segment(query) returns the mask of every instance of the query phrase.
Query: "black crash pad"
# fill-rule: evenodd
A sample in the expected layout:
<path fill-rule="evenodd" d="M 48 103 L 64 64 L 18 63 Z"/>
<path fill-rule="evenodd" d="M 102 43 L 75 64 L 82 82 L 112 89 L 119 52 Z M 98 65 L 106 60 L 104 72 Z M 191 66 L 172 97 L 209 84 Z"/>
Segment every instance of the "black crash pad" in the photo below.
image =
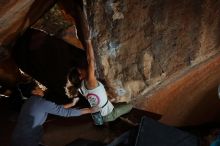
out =
<path fill-rule="evenodd" d="M 199 146 L 199 140 L 196 136 L 184 131 L 178 129 L 174 127 L 165 125 L 159 122 L 147 117 L 143 117 L 141 121 L 136 139 L 136 141 L 135 146 Z"/>

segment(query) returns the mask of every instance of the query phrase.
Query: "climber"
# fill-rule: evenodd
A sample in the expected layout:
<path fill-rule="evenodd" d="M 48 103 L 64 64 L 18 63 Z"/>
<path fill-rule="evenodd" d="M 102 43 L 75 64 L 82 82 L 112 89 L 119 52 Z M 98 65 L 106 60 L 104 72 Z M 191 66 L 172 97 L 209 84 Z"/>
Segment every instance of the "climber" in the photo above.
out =
<path fill-rule="evenodd" d="M 99 81 L 97 79 L 95 73 L 95 60 L 92 43 L 90 39 L 86 41 L 87 45 L 86 47 L 87 63 L 83 63 L 74 68 L 72 68 L 69 75 L 69 79 L 73 86 L 72 94 L 76 96 L 77 96 L 77 89 L 79 89 L 78 91 L 87 99 L 91 106 L 97 106 L 102 109 L 101 110 L 101 114 L 103 118 L 104 122 L 114 121 L 116 119 L 122 115 L 123 115 L 127 113 L 132 109 L 132 105 L 129 103 L 123 103 L 118 105 L 114 107 L 112 103 L 108 99 L 106 91 L 103 84 Z"/>

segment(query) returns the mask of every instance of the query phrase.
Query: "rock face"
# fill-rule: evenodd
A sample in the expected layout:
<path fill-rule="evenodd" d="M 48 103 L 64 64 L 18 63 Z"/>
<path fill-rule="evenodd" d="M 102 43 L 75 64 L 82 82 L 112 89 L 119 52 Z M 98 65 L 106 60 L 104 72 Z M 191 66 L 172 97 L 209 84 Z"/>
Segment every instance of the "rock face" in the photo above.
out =
<path fill-rule="evenodd" d="M 108 89 L 112 94 L 111 98 L 115 98 L 117 102 L 135 100 L 135 107 L 157 113 L 162 115 L 162 122 L 172 125 L 189 125 L 196 124 L 218 119 L 217 117 L 220 105 L 218 103 L 216 91 L 217 86 L 220 82 L 219 69 L 219 41 L 220 35 L 219 31 L 220 25 L 219 9 L 220 5 L 220 1 L 204 0 L 128 0 L 124 1 L 114 0 L 84 0 L 87 15 L 92 34 L 92 38 L 95 51 L 97 67 L 97 74 L 100 79 L 104 80 L 109 84 Z M 23 30 L 39 18 L 47 8 L 54 3 L 53 1 L 45 3 L 41 0 L 37 6 L 35 1 L 18 0 L 20 1 L 4 1 L 0 3 L 4 6 L 0 11 L 0 44 L 7 44 L 17 36 Z M 70 13 L 74 5 L 68 5 L 68 1 L 62 0 Z M 43 4 L 45 4 L 40 13 L 36 13 Z M 12 18 L 12 14 L 16 14 L 20 16 Z M 37 63 L 35 67 L 40 67 Z M 210 116 L 204 116 L 203 113 Z M 28 10 L 33 7 L 30 12 Z"/>
<path fill-rule="evenodd" d="M 50 7 L 56 2 L 54 1 L 44 1 L 40 0 L 36 1 L 32 0 L 20 0 L 16 1 L 12 0 L 2 0 L 0 3 L 1 8 L 0 13 L 0 43 L 6 45 L 8 45 L 18 37 L 25 29 L 31 25 L 38 19 L 39 19 L 42 14 Z"/>
<path fill-rule="evenodd" d="M 56 2 L 54 1 L 46 1 L 40 0 L 36 1 L 32 0 L 1 0 L 0 5 L 0 59 L 0 84 L 9 88 L 10 88 L 14 87 L 17 83 L 23 81 L 22 76 L 16 63 L 12 57 L 11 54 L 12 50 L 11 49 L 15 41 L 24 31 L 28 27 L 34 23 L 38 19 L 39 19 L 42 14 Z"/>
<path fill-rule="evenodd" d="M 216 113 L 206 119 L 201 116 L 203 110 L 198 111 L 191 115 L 192 110 L 185 110 L 197 107 L 199 109 L 208 107 L 204 104 L 210 104 L 204 99 L 208 96 L 208 91 L 217 92 L 216 88 L 220 77 L 216 76 L 210 77 L 209 72 L 203 74 L 205 78 L 199 83 L 199 79 L 187 84 L 190 80 L 185 80 L 179 84 L 172 86 L 168 86 L 163 93 L 169 92 L 171 94 L 160 94 L 160 99 L 157 100 L 157 96 L 150 96 L 155 89 L 163 85 L 164 81 L 169 81 L 170 84 L 175 84 L 175 74 L 179 79 L 184 77 L 188 71 L 190 75 L 191 68 L 210 58 L 219 52 L 219 36 L 220 18 L 218 17 L 220 13 L 219 7 L 220 1 L 204 0 L 188 0 L 184 1 L 180 0 L 138 0 L 134 1 L 130 0 L 124 1 L 114 0 L 97 0 L 95 1 L 87 1 L 87 12 L 93 36 L 94 47 L 96 52 L 98 73 L 99 77 L 108 80 L 111 86 L 116 94 L 119 101 L 138 100 L 136 107 L 146 110 L 156 112 L 163 115 L 162 122 L 174 125 L 185 125 L 189 124 L 202 123 L 211 119 L 215 119 Z M 181 89 L 181 84 L 185 84 L 193 88 L 186 94 L 181 90 L 176 90 L 176 88 Z M 199 84 L 203 86 L 207 81 L 211 84 L 205 88 L 197 88 Z M 207 108 L 209 114 L 218 109 L 216 104 L 213 109 Z M 174 108 L 165 109 L 173 104 L 171 99 L 176 99 Z M 189 104 L 184 104 L 184 110 L 178 109 L 184 101 Z M 199 70 L 197 75 L 191 77 L 193 78 L 206 70 Z M 184 95 L 184 98 L 177 98 L 180 94 Z M 217 94 L 211 93 L 210 96 L 216 97 Z M 158 102 L 162 102 L 164 106 L 159 106 Z M 194 120 L 189 120 L 187 117 L 194 117 Z M 172 96 L 171 90 L 176 91 Z M 200 101 L 200 107 L 198 104 L 195 100 Z M 176 118 L 179 116 L 184 116 L 180 119 Z M 210 78 L 213 82 L 209 82 Z M 172 111 L 172 115 L 168 113 Z"/>
<path fill-rule="evenodd" d="M 79 20 L 70 16 L 74 15 L 78 15 L 79 3 L 81 4 L 81 0 L 77 0 L 73 2 L 69 2 L 68 0 L 63 0 L 60 3 L 62 10 L 58 10 L 58 4 L 51 9 L 50 8 L 58 1 L 47 1 L 47 2 L 39 0 L 37 1 L 33 0 L 3 1 L 0 2 L 1 9 L 0 12 L 0 85 L 11 90 L 18 84 L 27 80 L 20 71 L 19 68 L 38 80 L 52 88 L 53 94 L 57 95 L 61 101 L 65 99 L 64 88 L 66 80 L 66 75 L 68 71 L 73 65 L 77 58 L 83 59 L 82 55 L 78 52 L 83 52 L 85 58 L 85 53 L 81 50 L 77 50 L 78 48 L 82 48 L 82 44 L 76 37 L 74 20 Z M 27 29 L 31 26 L 41 30 L 43 32 Z M 66 7 L 66 4 L 71 11 L 71 14 L 66 15 L 69 11 L 64 12 Z M 38 21 L 37 21 L 43 14 L 45 16 Z M 46 69 L 42 73 L 42 67 Z M 54 35 L 57 37 L 52 37 L 49 35 Z M 79 11 L 80 15 L 83 12 Z M 56 73 L 53 72 L 57 69 Z M 46 11 L 50 9 L 50 12 Z M 62 38 L 65 42 L 61 40 Z"/>
<path fill-rule="evenodd" d="M 107 78 L 115 89 L 118 95 L 130 94 L 132 98 L 137 97 L 140 93 L 149 89 L 162 82 L 166 79 L 172 78 L 172 75 L 195 65 L 219 52 L 219 33 L 218 31 L 220 23 L 218 16 L 220 12 L 218 8 L 220 5 L 220 1 L 202 0 L 187 1 L 175 0 L 140 0 L 134 1 L 130 0 L 126 1 L 113 0 L 108 0 L 102 1 L 99 0 L 95 1 L 88 1 L 87 6 L 89 22 L 92 29 L 94 43 L 97 55 L 98 61 L 99 74 L 101 78 Z"/>

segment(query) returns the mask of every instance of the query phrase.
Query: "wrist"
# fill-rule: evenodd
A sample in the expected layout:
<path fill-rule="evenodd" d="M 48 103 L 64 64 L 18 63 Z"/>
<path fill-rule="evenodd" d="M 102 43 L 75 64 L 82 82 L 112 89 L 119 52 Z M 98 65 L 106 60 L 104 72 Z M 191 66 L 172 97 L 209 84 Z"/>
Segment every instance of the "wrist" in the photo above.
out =
<path fill-rule="evenodd" d="M 91 113 L 91 110 L 89 108 L 85 108 L 81 110 L 81 114 L 86 114 Z"/>
<path fill-rule="evenodd" d="M 85 42 L 87 43 L 91 43 L 91 39 L 86 39 Z"/>

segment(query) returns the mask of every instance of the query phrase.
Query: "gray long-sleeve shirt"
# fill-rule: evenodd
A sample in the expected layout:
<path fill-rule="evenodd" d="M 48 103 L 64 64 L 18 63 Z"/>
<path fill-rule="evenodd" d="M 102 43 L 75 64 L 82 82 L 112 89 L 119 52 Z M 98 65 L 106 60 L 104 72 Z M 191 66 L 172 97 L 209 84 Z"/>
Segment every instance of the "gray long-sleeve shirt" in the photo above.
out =
<path fill-rule="evenodd" d="M 81 114 L 80 110 L 71 108 L 67 109 L 64 108 L 63 105 L 58 105 L 50 101 L 48 101 L 41 97 L 36 96 L 32 96 L 31 98 L 27 100 L 25 104 L 23 106 L 20 113 L 17 124 L 12 137 L 12 145 L 15 146 L 37 146 L 41 139 L 42 133 L 42 126 L 43 124 L 46 120 L 48 114 L 51 114 L 65 117 L 69 117 L 80 116 Z"/>

